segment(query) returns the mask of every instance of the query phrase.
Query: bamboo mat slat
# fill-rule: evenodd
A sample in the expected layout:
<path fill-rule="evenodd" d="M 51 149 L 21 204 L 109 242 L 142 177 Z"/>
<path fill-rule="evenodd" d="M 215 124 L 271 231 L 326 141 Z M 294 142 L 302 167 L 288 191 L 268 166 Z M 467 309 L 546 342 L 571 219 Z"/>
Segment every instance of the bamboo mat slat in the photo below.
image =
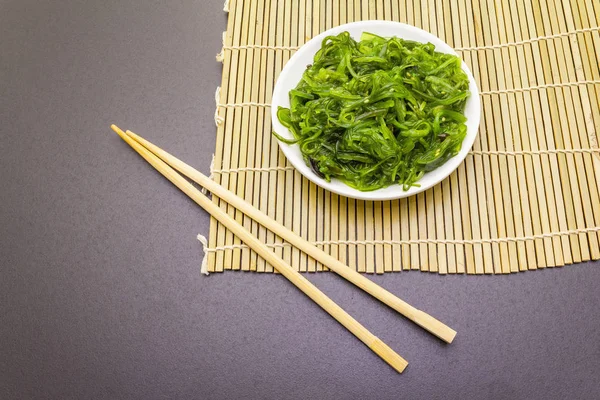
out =
<path fill-rule="evenodd" d="M 600 5 L 590 0 L 527 0 L 515 3 L 508 0 L 367 0 L 344 0 L 337 2 L 319 0 L 231 0 L 224 6 L 229 15 L 222 49 L 217 58 L 223 65 L 222 83 L 216 94 L 217 141 L 211 172 L 213 179 L 359 272 L 381 273 L 417 270 L 439 273 L 504 274 L 600 259 L 600 151 L 597 144 L 600 127 Z M 371 19 L 392 20 L 411 24 L 433 33 L 456 49 L 473 73 L 481 92 L 482 116 L 478 136 L 468 157 L 448 179 L 431 189 L 406 199 L 378 202 L 349 199 L 326 191 L 304 178 L 288 164 L 271 133 L 270 101 L 275 81 L 292 54 L 309 39 L 330 28 L 344 23 Z M 273 272 L 273 268 L 213 219 L 206 248 L 208 273 L 229 270 Z M 216 197 L 212 199 L 299 271 L 322 271 L 326 268 Z"/>

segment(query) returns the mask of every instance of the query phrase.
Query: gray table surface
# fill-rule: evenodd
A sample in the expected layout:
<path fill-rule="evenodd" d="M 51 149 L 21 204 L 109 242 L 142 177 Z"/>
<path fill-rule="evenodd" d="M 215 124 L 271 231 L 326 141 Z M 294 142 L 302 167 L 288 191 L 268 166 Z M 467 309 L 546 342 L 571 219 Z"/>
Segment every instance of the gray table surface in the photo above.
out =
<path fill-rule="evenodd" d="M 220 82 L 221 66 L 215 62 L 226 20 L 221 1 L 65 0 L 61 1 L 3 0 L 0 9 L 0 399 L 304 399 L 311 398 L 334 399 L 590 399 L 599 397 L 600 264 L 592 263 L 507 276 L 444 276 L 415 272 L 371 277 L 415 306 L 443 319 L 460 333 L 450 347 L 443 344 L 331 273 L 307 277 L 411 363 L 405 373 L 399 376 L 281 276 L 246 273 L 199 275 L 201 248 L 194 236 L 208 233 L 208 215 L 163 179 L 108 129 L 112 122 L 136 131 L 201 169 L 207 171 L 215 140 L 213 92 Z"/>

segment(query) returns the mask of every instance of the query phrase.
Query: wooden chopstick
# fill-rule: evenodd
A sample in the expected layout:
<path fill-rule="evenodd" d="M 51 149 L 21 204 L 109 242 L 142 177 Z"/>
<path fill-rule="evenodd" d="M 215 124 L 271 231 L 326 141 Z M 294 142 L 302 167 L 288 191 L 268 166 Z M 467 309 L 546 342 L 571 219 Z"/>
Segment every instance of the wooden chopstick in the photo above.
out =
<path fill-rule="evenodd" d="M 154 154 L 134 140 L 115 125 L 111 125 L 112 129 L 150 164 L 182 191 L 224 225 L 275 268 L 279 272 L 320 306 L 399 373 L 402 373 L 409 363 L 382 341 L 374 335 L 347 313 L 343 309 L 268 248 L 268 247 L 209 199 L 172 168 Z"/>
<path fill-rule="evenodd" d="M 457 332 L 433 317 L 407 303 L 354 270 L 348 267 L 335 258 L 313 245 L 309 242 L 259 210 L 235 194 L 226 189 L 192 167 L 136 134 L 128 130 L 126 134 L 176 170 L 191 179 L 284 239 L 288 242 L 306 253 L 344 278 L 381 301 L 439 338 L 448 343 L 452 342 Z"/>

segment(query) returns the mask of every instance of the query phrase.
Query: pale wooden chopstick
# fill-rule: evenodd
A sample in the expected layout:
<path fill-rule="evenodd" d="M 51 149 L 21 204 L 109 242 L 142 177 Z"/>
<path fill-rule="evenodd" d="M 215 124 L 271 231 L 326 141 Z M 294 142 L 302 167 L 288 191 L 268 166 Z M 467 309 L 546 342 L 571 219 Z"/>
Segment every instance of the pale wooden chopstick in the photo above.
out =
<path fill-rule="evenodd" d="M 253 206 L 193 168 L 140 136 L 128 130 L 126 134 L 178 171 L 191 179 L 284 239 L 288 242 L 306 253 L 352 283 L 381 301 L 447 343 L 451 343 L 457 332 L 433 317 L 417 309 L 381 287 L 359 273 L 349 268 L 333 257 L 329 255 Z"/>
<path fill-rule="evenodd" d="M 273 252 L 263 243 L 193 186 L 183 177 L 153 153 L 138 143 L 116 126 L 112 124 L 111 128 L 128 144 L 165 177 L 224 225 L 275 268 L 279 272 L 320 306 L 326 311 L 400 374 L 409 363 L 388 346 L 364 327 L 333 301 Z"/>

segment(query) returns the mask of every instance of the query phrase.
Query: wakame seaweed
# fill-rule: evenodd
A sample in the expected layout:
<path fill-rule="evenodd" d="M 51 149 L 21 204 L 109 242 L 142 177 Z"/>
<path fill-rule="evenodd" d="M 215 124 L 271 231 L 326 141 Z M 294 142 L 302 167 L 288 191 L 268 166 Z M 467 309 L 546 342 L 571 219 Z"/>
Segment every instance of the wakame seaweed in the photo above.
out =
<path fill-rule="evenodd" d="M 463 112 L 469 93 L 467 76 L 461 68 L 461 60 L 453 55 L 436 52 L 433 44 L 410 41 L 394 37 L 384 38 L 364 32 L 359 43 L 351 38 L 347 31 L 335 36 L 326 37 L 312 64 L 307 67 L 300 82 L 289 94 L 290 108 L 278 107 L 277 114 L 279 121 L 290 130 L 295 139 L 287 140 L 274 133 L 281 141 L 298 144 L 306 162 L 317 175 L 328 181 L 334 177 L 361 191 L 371 191 L 394 184 L 401 184 L 405 190 L 418 185 L 418 180 L 427 172 L 437 168 L 459 152 L 466 133 L 465 117 Z"/>

